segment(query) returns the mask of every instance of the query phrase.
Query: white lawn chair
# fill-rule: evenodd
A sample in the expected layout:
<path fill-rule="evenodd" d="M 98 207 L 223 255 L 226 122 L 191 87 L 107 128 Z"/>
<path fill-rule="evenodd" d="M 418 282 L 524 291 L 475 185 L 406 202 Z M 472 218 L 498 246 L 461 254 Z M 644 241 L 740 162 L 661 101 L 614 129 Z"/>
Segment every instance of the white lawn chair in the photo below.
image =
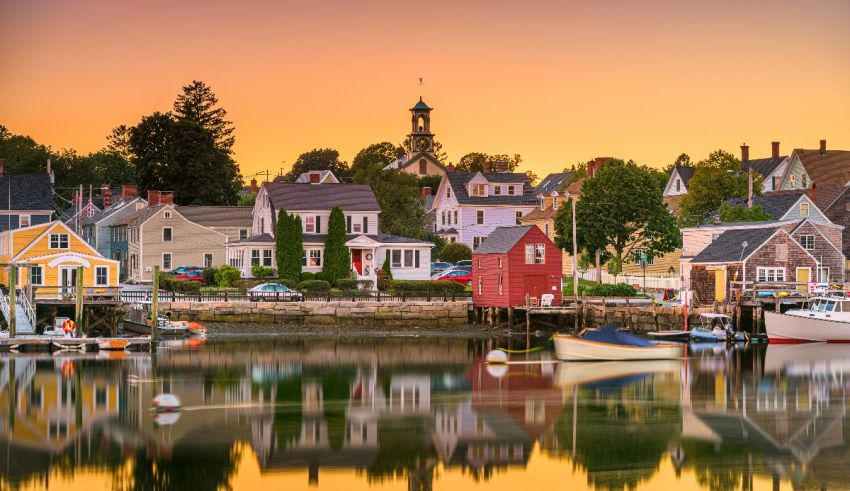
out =
<path fill-rule="evenodd" d="M 552 307 L 552 302 L 554 298 L 554 294 L 544 294 L 542 295 L 541 296 L 541 307 Z"/>

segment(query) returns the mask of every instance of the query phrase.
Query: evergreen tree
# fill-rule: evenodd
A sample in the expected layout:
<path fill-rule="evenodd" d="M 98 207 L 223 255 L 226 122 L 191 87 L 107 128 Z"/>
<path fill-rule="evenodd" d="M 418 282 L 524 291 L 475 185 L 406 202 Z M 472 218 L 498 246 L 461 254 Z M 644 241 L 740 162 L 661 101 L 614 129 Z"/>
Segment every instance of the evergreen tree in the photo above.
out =
<path fill-rule="evenodd" d="M 195 80 L 188 85 L 184 86 L 174 103 L 173 110 L 177 120 L 193 122 L 205 129 L 212 135 L 216 147 L 230 156 L 235 141 L 233 124 L 226 119 L 227 111 L 218 106 L 218 100 L 211 88 L 201 81 Z"/>
<path fill-rule="evenodd" d="M 279 278 L 297 281 L 300 279 L 301 266 L 301 250 L 302 236 L 300 228 L 300 223 L 296 224 L 296 216 L 288 214 L 285 209 L 280 209 L 275 227 L 276 257 Z"/>
<path fill-rule="evenodd" d="M 346 221 L 342 210 L 338 207 L 334 207 L 331 212 L 328 223 L 328 233 L 325 245 L 323 267 L 322 271 L 328 281 L 332 284 L 337 280 L 348 277 L 351 270 L 351 263 L 349 251 L 345 244 L 346 240 Z"/>
<path fill-rule="evenodd" d="M 294 279 L 300 279 L 302 267 L 302 258 L 304 254 L 303 243 L 303 227 L 301 217 L 297 215 L 292 214 L 290 223 L 292 239 L 289 242 L 289 255 L 293 258 L 292 269 L 292 274 Z"/>
<path fill-rule="evenodd" d="M 387 250 L 384 261 L 382 266 L 382 270 L 385 274 L 388 281 L 392 281 L 393 279 L 391 268 L 391 254 L 389 250 Z"/>

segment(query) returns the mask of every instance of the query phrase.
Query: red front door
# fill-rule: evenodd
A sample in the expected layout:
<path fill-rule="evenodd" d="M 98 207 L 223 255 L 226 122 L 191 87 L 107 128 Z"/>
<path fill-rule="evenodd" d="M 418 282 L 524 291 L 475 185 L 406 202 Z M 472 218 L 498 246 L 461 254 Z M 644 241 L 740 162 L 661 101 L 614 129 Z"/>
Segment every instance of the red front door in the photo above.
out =
<path fill-rule="evenodd" d="M 541 295 L 547 293 L 546 288 L 546 275 L 526 275 L 524 278 L 525 293 L 531 298 L 536 298 L 539 302 Z"/>
<path fill-rule="evenodd" d="M 362 250 L 358 249 L 353 249 L 351 257 L 352 257 L 352 263 L 357 272 L 358 275 L 362 275 Z"/>

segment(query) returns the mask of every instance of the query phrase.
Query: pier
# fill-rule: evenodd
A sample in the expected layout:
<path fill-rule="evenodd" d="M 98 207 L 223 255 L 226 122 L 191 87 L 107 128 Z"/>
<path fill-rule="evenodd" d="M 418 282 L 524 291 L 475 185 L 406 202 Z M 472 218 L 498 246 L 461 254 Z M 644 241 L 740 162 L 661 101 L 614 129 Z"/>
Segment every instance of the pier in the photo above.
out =
<path fill-rule="evenodd" d="M 127 344 L 126 349 L 133 350 L 149 350 L 151 345 L 150 337 L 114 338 L 72 338 L 39 336 L 22 336 L 0 339 L 0 352 L 46 352 L 69 351 L 95 352 L 100 350 L 99 343 L 105 340 L 112 340 L 119 339 Z"/>

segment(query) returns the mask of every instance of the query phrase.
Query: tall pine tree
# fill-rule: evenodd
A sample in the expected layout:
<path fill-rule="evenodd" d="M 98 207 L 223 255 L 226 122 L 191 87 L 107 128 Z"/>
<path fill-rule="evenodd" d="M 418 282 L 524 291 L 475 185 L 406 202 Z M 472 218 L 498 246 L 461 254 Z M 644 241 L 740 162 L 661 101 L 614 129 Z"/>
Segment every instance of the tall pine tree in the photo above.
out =
<path fill-rule="evenodd" d="M 328 233 L 325 245 L 323 269 L 322 270 L 327 280 L 332 284 L 337 280 L 348 277 L 351 270 L 351 262 L 348 248 L 345 244 L 346 240 L 346 221 L 342 210 L 338 207 L 334 207 L 331 212 L 328 224 Z"/>
<path fill-rule="evenodd" d="M 211 88 L 202 81 L 194 80 L 188 85 L 184 86 L 174 103 L 173 110 L 177 119 L 183 121 L 189 121 L 197 124 L 212 134 L 216 148 L 230 155 L 235 141 L 233 124 L 226 119 L 227 111 L 223 108 L 218 106 L 218 100 Z"/>

